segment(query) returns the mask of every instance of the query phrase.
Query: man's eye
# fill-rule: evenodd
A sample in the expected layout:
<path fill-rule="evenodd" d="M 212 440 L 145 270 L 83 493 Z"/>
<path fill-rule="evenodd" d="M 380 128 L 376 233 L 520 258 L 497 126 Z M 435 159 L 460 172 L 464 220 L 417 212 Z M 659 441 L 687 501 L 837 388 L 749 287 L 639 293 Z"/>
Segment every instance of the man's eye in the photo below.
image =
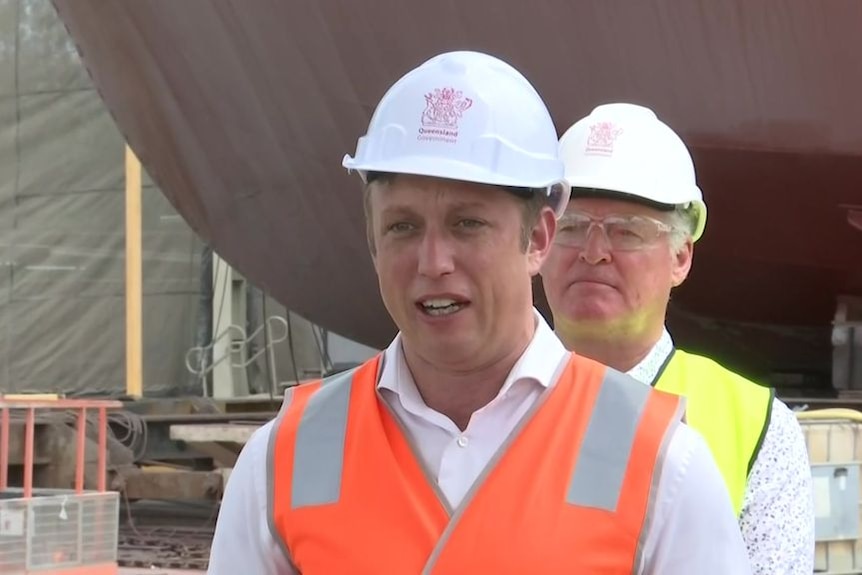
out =
<path fill-rule="evenodd" d="M 639 237 L 642 235 L 634 229 L 620 226 L 621 227 L 615 227 L 611 229 L 611 234 L 622 237 Z"/>
<path fill-rule="evenodd" d="M 577 223 L 565 223 L 560 226 L 557 231 L 558 236 L 577 237 L 584 236 L 587 234 L 589 227 L 589 222 L 585 223 L 575 222 Z"/>
<path fill-rule="evenodd" d="M 466 219 L 459 220 L 458 225 L 459 227 L 468 228 L 477 228 L 482 226 L 485 224 L 482 221 L 468 218 L 464 218 Z"/>
<path fill-rule="evenodd" d="M 413 228 L 412 224 L 405 222 L 396 222 L 391 224 L 387 227 L 387 231 L 391 232 L 400 233 L 406 232 L 412 230 Z"/>
<path fill-rule="evenodd" d="M 563 232 L 580 232 L 584 230 L 588 226 L 578 223 L 564 223 L 559 226 L 558 231 Z"/>

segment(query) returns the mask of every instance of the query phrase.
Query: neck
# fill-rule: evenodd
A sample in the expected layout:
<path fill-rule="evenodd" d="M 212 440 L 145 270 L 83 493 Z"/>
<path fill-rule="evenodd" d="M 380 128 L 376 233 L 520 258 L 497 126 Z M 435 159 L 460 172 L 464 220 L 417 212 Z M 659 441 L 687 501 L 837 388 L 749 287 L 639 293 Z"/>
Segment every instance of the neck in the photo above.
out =
<path fill-rule="evenodd" d="M 647 356 L 661 337 L 663 325 L 637 333 L 627 333 L 621 334 L 609 329 L 594 329 L 583 326 L 566 325 L 560 328 L 557 333 L 566 348 L 580 355 L 585 356 L 624 373 L 632 369 Z"/>
<path fill-rule="evenodd" d="M 447 366 L 434 363 L 413 352 L 408 345 L 403 345 L 404 356 L 417 388 L 426 406 L 450 418 L 461 431 L 465 430 L 473 413 L 486 405 L 498 395 L 509 374 L 529 344 L 535 332 L 535 319 L 531 314 L 529 328 L 519 340 L 519 344 L 490 360 L 474 366 Z"/>
<path fill-rule="evenodd" d="M 571 344 L 564 342 L 568 349 L 576 350 L 579 355 L 585 356 L 624 373 L 632 369 L 645 358 L 655 344 L 633 342 L 628 345 L 622 345 L 618 342 L 611 344 L 600 341 L 576 341 Z"/>

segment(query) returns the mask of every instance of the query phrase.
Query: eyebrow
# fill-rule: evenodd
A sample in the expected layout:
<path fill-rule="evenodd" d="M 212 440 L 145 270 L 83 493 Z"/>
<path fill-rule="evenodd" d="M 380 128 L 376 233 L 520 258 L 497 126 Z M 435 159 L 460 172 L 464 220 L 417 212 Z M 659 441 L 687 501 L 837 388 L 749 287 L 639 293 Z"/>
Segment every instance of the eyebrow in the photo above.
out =
<path fill-rule="evenodd" d="M 382 217 L 401 216 L 405 216 L 416 215 L 415 210 L 407 206 L 403 205 L 392 205 L 383 208 L 380 213 Z"/>

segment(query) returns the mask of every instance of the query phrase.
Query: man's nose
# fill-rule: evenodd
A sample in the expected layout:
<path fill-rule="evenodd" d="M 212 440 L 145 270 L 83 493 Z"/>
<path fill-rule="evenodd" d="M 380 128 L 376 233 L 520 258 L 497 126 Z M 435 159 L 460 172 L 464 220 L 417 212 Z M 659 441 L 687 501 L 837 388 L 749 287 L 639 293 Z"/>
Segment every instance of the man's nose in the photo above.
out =
<path fill-rule="evenodd" d="M 602 262 L 610 262 L 612 254 L 610 242 L 603 227 L 599 224 L 593 223 L 587 232 L 584 246 L 580 254 L 580 259 L 592 265 L 595 265 Z"/>
<path fill-rule="evenodd" d="M 437 277 L 451 273 L 454 269 L 454 256 L 451 241 L 438 231 L 429 229 L 424 235 L 419 246 L 418 265 L 418 274 L 428 277 Z"/>

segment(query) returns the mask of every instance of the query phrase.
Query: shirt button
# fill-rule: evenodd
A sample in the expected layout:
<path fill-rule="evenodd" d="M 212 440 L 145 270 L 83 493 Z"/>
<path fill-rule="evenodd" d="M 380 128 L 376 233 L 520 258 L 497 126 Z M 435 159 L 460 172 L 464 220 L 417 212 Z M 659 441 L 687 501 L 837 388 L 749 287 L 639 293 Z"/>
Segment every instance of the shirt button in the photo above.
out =
<path fill-rule="evenodd" d="M 457 441 L 457 445 L 460 447 L 464 448 L 468 445 L 468 441 L 467 437 L 462 435 L 458 437 Z"/>

